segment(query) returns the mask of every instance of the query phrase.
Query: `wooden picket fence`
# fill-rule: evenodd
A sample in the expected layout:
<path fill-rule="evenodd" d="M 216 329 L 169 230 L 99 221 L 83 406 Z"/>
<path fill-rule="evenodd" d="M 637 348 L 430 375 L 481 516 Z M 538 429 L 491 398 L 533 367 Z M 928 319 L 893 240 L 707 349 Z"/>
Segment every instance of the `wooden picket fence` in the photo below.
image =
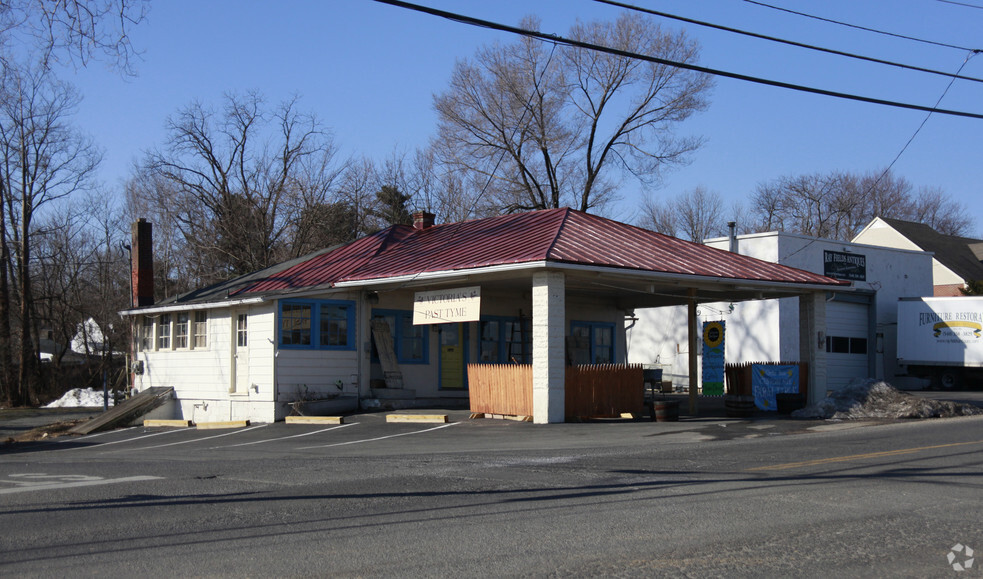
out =
<path fill-rule="evenodd" d="M 514 416 L 533 416 L 532 392 L 533 374 L 531 365 L 525 364 L 468 364 L 468 385 L 471 413 L 496 414 Z"/>
<path fill-rule="evenodd" d="M 565 367 L 565 414 L 567 418 L 618 417 L 623 413 L 642 414 L 644 410 L 644 394 L 643 371 L 641 365 L 586 365 Z M 531 416 L 533 412 L 532 403 L 532 366 L 512 364 L 501 365 L 469 364 L 468 369 L 470 412 L 511 416 Z"/>

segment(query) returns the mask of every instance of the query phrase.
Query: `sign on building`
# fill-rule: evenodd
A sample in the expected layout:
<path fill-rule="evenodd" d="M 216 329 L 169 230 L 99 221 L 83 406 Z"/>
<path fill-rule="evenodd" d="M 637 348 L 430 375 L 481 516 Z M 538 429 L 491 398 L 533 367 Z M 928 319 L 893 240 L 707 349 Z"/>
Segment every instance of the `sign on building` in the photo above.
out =
<path fill-rule="evenodd" d="M 456 322 L 478 321 L 480 317 L 480 286 L 420 292 L 415 292 L 413 325 L 438 324 Z"/>
<path fill-rule="evenodd" d="M 824 275 L 836 279 L 851 281 L 866 281 L 866 256 L 861 254 L 839 252 L 824 250 Z"/>

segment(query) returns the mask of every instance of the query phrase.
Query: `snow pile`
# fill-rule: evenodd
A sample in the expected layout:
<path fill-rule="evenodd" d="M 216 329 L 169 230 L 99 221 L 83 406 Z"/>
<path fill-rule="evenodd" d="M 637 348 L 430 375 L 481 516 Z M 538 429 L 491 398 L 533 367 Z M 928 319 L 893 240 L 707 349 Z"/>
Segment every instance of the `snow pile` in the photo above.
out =
<path fill-rule="evenodd" d="M 888 419 L 950 417 L 983 414 L 983 409 L 969 404 L 964 404 L 920 398 L 900 391 L 885 382 L 871 379 L 853 381 L 843 389 L 837 390 L 818 403 L 793 412 L 792 416 L 797 418 L 818 419 Z"/>
<path fill-rule="evenodd" d="M 70 407 L 102 407 L 104 403 L 104 396 L 102 391 L 97 391 L 91 388 L 86 389 L 76 388 L 67 392 L 59 399 L 45 406 L 47 408 Z M 109 406 L 113 406 L 113 399 L 110 394 L 109 401 Z"/>

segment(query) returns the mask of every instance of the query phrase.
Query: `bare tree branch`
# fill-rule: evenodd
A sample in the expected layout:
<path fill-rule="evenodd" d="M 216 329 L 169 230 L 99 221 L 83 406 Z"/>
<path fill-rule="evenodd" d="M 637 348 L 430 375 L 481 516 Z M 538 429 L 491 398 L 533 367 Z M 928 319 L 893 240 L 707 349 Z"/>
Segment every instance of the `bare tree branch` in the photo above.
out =
<path fill-rule="evenodd" d="M 472 59 L 456 65 L 449 88 L 433 100 L 440 119 L 435 145 L 439 161 L 467 174 L 482 177 L 488 194 L 481 200 L 492 209 L 511 211 L 569 206 L 585 211 L 600 209 L 614 199 L 621 177 L 629 174 L 648 184 L 656 181 L 664 167 L 680 163 L 702 143 L 699 139 L 678 138 L 673 134 L 678 123 L 707 106 L 706 96 L 712 84 L 710 77 L 689 71 L 567 46 L 556 47 L 525 36 L 512 44 L 484 46 Z M 574 26 L 569 36 L 581 41 L 688 62 L 697 60 L 697 46 L 682 34 L 672 34 L 635 15 L 623 14 L 615 22 L 593 22 Z M 538 29 L 538 21 L 526 18 L 520 25 L 527 29 Z"/>

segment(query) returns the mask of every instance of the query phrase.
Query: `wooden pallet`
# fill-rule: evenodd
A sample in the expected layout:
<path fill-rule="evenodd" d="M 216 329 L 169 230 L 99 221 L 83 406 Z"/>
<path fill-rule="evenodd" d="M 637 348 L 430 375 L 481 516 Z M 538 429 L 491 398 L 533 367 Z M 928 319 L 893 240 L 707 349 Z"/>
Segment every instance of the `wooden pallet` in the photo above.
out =
<path fill-rule="evenodd" d="M 151 387 L 107 411 L 97 417 L 82 423 L 69 430 L 69 434 L 83 435 L 112 428 L 118 425 L 127 423 L 142 415 L 146 414 L 163 404 L 173 396 L 174 387 Z"/>

